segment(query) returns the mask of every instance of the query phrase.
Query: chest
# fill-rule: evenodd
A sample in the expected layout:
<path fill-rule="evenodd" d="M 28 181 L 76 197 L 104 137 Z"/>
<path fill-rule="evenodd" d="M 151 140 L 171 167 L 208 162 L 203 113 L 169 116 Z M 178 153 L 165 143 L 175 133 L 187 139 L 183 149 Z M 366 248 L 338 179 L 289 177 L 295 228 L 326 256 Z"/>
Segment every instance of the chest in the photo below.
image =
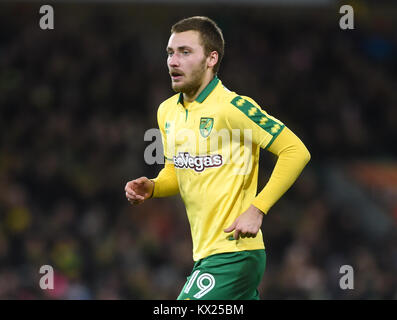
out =
<path fill-rule="evenodd" d="M 193 137 L 198 141 L 204 141 L 210 139 L 212 135 L 225 128 L 225 122 L 220 112 L 216 108 L 200 110 L 201 109 L 191 110 L 181 108 L 181 109 L 169 116 L 166 120 L 165 128 L 167 134 L 174 135 L 177 141 L 186 136 Z"/>

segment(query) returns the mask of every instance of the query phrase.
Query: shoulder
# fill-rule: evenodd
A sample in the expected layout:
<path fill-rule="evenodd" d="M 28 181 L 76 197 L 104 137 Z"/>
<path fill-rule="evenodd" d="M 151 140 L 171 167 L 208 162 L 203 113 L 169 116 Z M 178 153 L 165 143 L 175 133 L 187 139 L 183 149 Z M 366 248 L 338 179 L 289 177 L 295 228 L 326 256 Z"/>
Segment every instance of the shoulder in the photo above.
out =
<path fill-rule="evenodd" d="M 229 111 L 232 109 L 238 108 L 245 103 L 247 103 L 251 105 L 253 105 L 259 108 L 259 106 L 255 100 L 250 97 L 236 93 L 236 92 L 228 89 L 225 85 L 221 84 L 221 86 L 219 87 L 217 96 L 221 103 L 222 106 L 226 107 L 226 110 Z"/>
<path fill-rule="evenodd" d="M 254 99 L 248 96 L 238 94 L 234 92 L 231 92 L 224 96 L 227 97 L 226 101 L 223 108 L 225 117 L 233 121 L 240 121 L 243 119 L 249 119 L 260 125 L 268 124 L 268 125 L 276 123 L 282 125 L 282 122 L 268 114 Z"/>
<path fill-rule="evenodd" d="M 175 108 L 175 106 L 178 102 L 179 97 L 179 93 L 177 93 L 165 100 L 161 103 L 160 104 L 157 111 L 158 115 L 158 118 L 161 119 L 166 113 Z"/>
<path fill-rule="evenodd" d="M 221 84 L 217 91 L 216 98 L 219 111 L 223 111 L 222 112 L 227 114 L 233 106 L 232 102 L 235 98 L 239 96 L 236 92 L 229 90 L 225 85 Z"/>
<path fill-rule="evenodd" d="M 243 109 L 255 107 L 261 109 L 258 103 L 252 98 L 248 96 L 243 95 L 235 94 L 230 102 L 230 106 L 231 106 L 238 109 L 243 110 Z"/>
<path fill-rule="evenodd" d="M 235 94 L 230 101 L 229 106 L 230 109 L 235 111 L 242 112 L 246 115 L 252 117 L 250 116 L 259 115 L 264 115 L 268 116 L 267 112 L 252 98 L 248 96 Z"/>
<path fill-rule="evenodd" d="M 243 95 L 241 95 L 233 91 L 231 91 L 225 87 L 223 87 L 222 92 L 219 96 L 222 100 L 222 110 L 229 116 L 235 113 L 238 115 L 242 112 L 246 113 L 250 109 L 254 107 L 262 111 L 260 107 L 256 101 L 250 97 Z"/>
<path fill-rule="evenodd" d="M 175 106 L 178 102 L 178 100 L 180 95 L 181 94 L 177 93 L 165 100 L 160 104 L 158 109 L 166 109 L 170 107 L 171 106 Z"/>

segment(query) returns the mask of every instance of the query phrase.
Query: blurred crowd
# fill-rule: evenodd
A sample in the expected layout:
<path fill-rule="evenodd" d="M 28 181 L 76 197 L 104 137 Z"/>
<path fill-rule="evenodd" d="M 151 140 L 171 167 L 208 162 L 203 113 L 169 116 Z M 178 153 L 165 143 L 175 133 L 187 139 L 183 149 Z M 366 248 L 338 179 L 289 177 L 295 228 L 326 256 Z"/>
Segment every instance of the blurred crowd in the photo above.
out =
<path fill-rule="evenodd" d="M 396 161 L 397 99 L 397 34 L 393 19 L 363 17 L 361 27 L 345 32 L 338 28 L 338 17 L 308 9 L 308 14 L 282 14 L 281 10 L 268 12 L 266 7 L 229 8 L 221 12 L 214 7 L 198 9 L 192 6 L 176 10 L 171 6 L 159 7 L 122 5 L 56 6 L 55 31 L 42 31 L 38 25 L 38 6 L 23 4 L 1 4 L 0 17 L 0 299 L 175 299 L 193 267 L 190 231 L 183 204 L 179 197 L 152 200 L 139 206 L 130 206 L 124 196 L 125 182 L 140 176 L 155 177 L 162 165 L 145 165 L 143 154 L 148 144 L 143 137 L 146 130 L 157 127 L 156 112 L 159 103 L 173 94 L 167 72 L 165 50 L 171 25 L 182 17 L 199 14 L 211 16 L 225 32 L 226 48 L 219 75 L 225 86 L 234 91 L 252 97 L 269 113 L 282 121 L 300 136 L 312 154 L 312 160 L 296 184 L 264 218 L 263 229 L 268 256 L 267 267 L 260 289 L 262 299 L 397 299 L 397 241 L 394 218 L 391 230 L 375 240 L 358 228 L 359 212 L 353 217 L 344 213 L 352 210 L 349 205 L 337 205 L 329 197 L 324 171 L 330 163 L 335 164 L 366 158 Z M 55 272 L 55 290 L 42 290 L 39 286 L 41 265 L 52 265 Z M 351 265 L 355 271 L 354 290 L 342 290 L 339 285 L 341 265 Z M 264 187 L 276 160 L 268 153 L 262 152 L 259 187 Z"/>

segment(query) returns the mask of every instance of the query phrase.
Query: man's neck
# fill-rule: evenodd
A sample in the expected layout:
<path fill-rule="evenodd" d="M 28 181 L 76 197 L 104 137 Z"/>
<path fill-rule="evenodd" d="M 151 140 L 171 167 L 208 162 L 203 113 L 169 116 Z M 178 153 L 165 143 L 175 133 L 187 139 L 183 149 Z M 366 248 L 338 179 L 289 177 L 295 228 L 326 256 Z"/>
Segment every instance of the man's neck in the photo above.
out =
<path fill-rule="evenodd" d="M 189 93 L 183 93 L 183 97 L 184 101 L 191 102 L 195 100 L 196 100 L 199 95 L 204 89 L 213 79 L 215 75 L 211 72 L 205 75 L 203 80 L 200 86 L 195 92 Z"/>

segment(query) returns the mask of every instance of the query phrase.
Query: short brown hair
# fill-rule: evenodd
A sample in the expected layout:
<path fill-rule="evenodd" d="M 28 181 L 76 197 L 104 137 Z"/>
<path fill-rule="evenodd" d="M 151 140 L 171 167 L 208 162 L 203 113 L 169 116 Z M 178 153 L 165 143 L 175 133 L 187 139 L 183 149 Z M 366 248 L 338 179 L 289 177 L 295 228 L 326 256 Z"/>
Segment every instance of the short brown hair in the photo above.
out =
<path fill-rule="evenodd" d="M 207 17 L 203 16 L 195 16 L 193 17 L 185 18 L 174 24 L 171 29 L 171 33 L 178 33 L 192 30 L 200 32 L 203 48 L 204 46 L 204 51 L 207 57 L 212 51 L 218 51 L 218 61 L 213 68 L 215 74 L 217 74 L 222 59 L 224 54 L 224 40 L 223 35 L 221 30 L 214 21 Z"/>

